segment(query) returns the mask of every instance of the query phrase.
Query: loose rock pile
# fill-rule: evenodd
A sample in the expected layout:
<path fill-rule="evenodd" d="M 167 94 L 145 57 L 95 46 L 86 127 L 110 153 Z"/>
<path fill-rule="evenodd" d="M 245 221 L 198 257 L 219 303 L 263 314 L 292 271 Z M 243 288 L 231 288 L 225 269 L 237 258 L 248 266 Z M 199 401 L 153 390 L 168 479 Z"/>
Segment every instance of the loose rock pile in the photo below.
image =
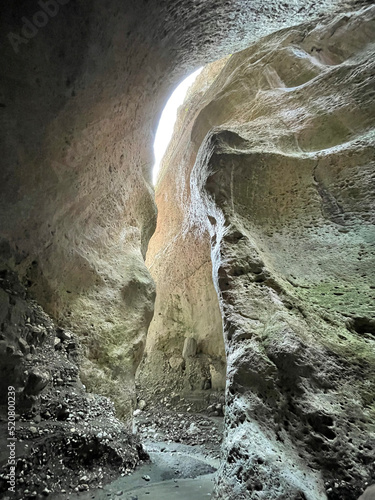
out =
<path fill-rule="evenodd" d="M 46 497 L 55 492 L 87 491 L 92 487 L 100 487 L 114 475 L 130 473 L 141 460 L 148 458 L 137 439 L 130 434 L 128 428 L 116 418 L 113 403 L 107 398 L 87 393 L 79 378 L 77 362 L 80 356 L 79 342 L 73 333 L 55 327 L 52 321 L 37 304 L 27 298 L 26 292 L 14 274 L 5 271 L 0 274 L 0 320 L 1 326 L 0 349 L 0 364 L 2 372 L 1 401 L 6 402 L 6 393 L 8 385 L 14 386 L 16 394 L 16 429 L 15 433 L 16 447 L 16 493 L 10 492 L 8 480 L 10 471 L 7 454 L 1 455 L 0 493 L 4 498 L 29 499 Z M 2 406 L 0 414 L 0 431 L 7 435 L 7 408 Z"/>
<path fill-rule="evenodd" d="M 152 410 L 135 411 L 135 424 L 139 433 L 141 440 L 147 442 L 151 441 L 154 442 L 180 443 L 192 446 L 202 446 L 208 454 L 215 458 L 219 457 L 220 446 L 222 441 L 223 427 L 223 419 L 218 417 L 210 417 L 203 414 L 185 412 L 178 412 L 160 407 Z"/>
<path fill-rule="evenodd" d="M 180 386 L 172 381 L 170 385 L 167 384 L 157 383 L 149 389 L 137 384 L 137 401 L 138 399 L 137 409 L 142 410 L 146 408 L 150 411 L 156 411 L 173 410 L 177 412 L 200 413 L 206 414 L 213 417 L 224 416 L 225 400 L 224 391 L 218 390 L 185 390 Z"/>

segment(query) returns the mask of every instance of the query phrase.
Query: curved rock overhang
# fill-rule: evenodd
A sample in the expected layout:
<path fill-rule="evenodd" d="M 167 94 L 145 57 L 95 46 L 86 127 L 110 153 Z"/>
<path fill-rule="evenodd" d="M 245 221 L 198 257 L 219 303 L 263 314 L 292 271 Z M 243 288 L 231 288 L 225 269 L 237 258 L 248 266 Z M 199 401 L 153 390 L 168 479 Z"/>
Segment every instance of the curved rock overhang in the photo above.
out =
<path fill-rule="evenodd" d="M 147 328 L 152 315 L 155 294 L 152 281 L 143 263 L 147 245 L 155 228 L 156 218 L 153 190 L 151 186 L 152 140 L 158 117 L 170 91 L 182 76 L 196 67 L 241 49 L 268 33 L 339 8 L 335 1 L 290 3 L 245 1 L 97 1 L 42 0 L 35 2 L 17 0 L 1 6 L 1 138 L 1 265 L 16 270 L 26 281 L 32 294 L 61 325 L 74 327 L 80 334 L 86 346 L 88 360 L 83 370 L 93 389 L 107 392 L 108 379 L 118 407 L 126 407 L 115 381 L 119 378 L 131 380 L 141 357 Z"/>

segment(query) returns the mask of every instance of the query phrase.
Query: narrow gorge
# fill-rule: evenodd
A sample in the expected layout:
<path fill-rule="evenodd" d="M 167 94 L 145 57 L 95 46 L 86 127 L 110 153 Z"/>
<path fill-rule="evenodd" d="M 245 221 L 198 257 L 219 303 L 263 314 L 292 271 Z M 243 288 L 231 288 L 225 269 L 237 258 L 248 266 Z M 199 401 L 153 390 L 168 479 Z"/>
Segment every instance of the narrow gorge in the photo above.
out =
<path fill-rule="evenodd" d="M 0 490 L 2 499 L 124 499 L 313 500 L 370 500 L 375 498 L 375 330 L 375 100 L 375 5 L 365 1 L 279 2 L 191 0 L 79 0 L 15 0 L 1 6 L 1 35 L 0 126 L 2 130 L 0 184 L 0 425 L 1 429 Z M 153 142 L 161 112 L 177 83 L 200 66 L 204 66 L 178 111 L 177 121 L 154 188 L 152 184 Z"/>

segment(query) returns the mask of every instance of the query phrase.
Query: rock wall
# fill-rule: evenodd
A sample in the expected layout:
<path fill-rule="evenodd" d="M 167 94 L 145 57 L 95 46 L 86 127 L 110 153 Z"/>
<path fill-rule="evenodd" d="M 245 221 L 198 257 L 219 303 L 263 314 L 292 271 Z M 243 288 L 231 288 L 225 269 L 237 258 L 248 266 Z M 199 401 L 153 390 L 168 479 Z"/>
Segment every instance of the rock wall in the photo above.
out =
<path fill-rule="evenodd" d="M 375 441 L 374 414 L 375 375 L 374 368 L 375 315 L 374 304 L 374 67 L 375 11 L 374 6 L 277 32 L 230 58 L 208 88 L 197 86 L 186 104 L 194 103 L 194 112 L 179 124 L 191 138 L 188 146 L 178 128 L 157 189 L 160 209 L 157 233 L 150 247 L 150 268 L 161 290 L 157 310 L 161 316 L 154 319 L 150 332 L 151 349 L 167 348 L 181 350 L 184 331 L 172 326 L 173 319 L 186 316 L 187 300 L 195 297 L 195 290 L 188 287 L 184 304 L 173 299 L 174 288 L 183 287 L 187 262 L 185 240 L 194 248 L 193 270 L 207 262 L 207 245 L 210 238 L 214 280 L 223 320 L 227 363 L 226 413 L 222 463 L 218 476 L 215 499 L 357 499 L 364 486 L 374 481 L 373 452 Z M 174 283 L 169 299 L 166 292 L 169 284 Z M 182 219 L 179 208 L 184 204 L 186 214 Z"/>
<path fill-rule="evenodd" d="M 148 331 L 145 353 L 137 375 L 137 381 L 143 398 L 151 400 L 159 398 L 161 391 L 167 398 L 172 395 L 173 402 L 184 397 L 199 406 L 208 406 L 212 392 L 225 390 L 226 366 L 222 321 L 216 292 L 213 283 L 208 233 L 196 227 L 186 208 L 191 203 L 190 178 L 196 154 L 189 145 L 192 127 L 202 106 L 202 98 L 225 64 L 224 59 L 207 66 L 189 91 L 189 96 L 179 110 L 173 138 L 164 158 L 155 192 L 158 211 L 157 230 L 151 239 L 147 253 L 146 264 L 155 282 L 157 291 L 154 316 Z"/>
<path fill-rule="evenodd" d="M 14 272 L 3 270 L 0 274 L 0 360 L 0 432 L 2 443 L 0 454 L 0 497 L 6 499 L 12 498 L 21 500 L 46 497 L 52 494 L 58 498 L 95 487 L 101 487 L 114 475 L 130 473 L 140 461 L 148 458 L 141 445 L 138 437 L 132 435 L 131 429 L 115 418 L 114 404 L 108 398 L 88 393 L 79 376 L 79 363 L 82 352 L 79 340 L 74 333 L 56 326 L 51 319 L 35 301 L 30 300 Z"/>
<path fill-rule="evenodd" d="M 134 396 L 133 377 L 144 348 L 146 331 L 153 312 L 154 284 L 143 262 L 148 241 L 155 228 L 156 214 L 150 178 L 152 159 L 151 144 L 158 117 L 169 92 L 182 76 L 199 65 L 245 47 L 251 42 L 270 32 L 339 7 L 335 1 L 282 4 L 233 0 L 225 2 L 208 1 L 110 0 L 83 0 L 79 2 L 64 0 L 16 1 L 2 3 L 0 20 L 1 46 L 0 64 L 3 69 L 0 85 L 1 175 L 0 220 L 1 268 L 16 270 L 32 294 L 59 323 L 78 332 L 86 349 L 86 361 L 82 367 L 82 376 L 91 389 L 113 397 L 119 412 L 124 418 L 129 414 Z"/>

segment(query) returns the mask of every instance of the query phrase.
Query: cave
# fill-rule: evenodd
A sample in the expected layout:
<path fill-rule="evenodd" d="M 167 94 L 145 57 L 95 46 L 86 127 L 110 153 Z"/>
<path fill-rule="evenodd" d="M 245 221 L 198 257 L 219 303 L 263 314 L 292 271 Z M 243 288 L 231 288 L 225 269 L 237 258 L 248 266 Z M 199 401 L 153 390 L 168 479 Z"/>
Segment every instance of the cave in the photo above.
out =
<path fill-rule="evenodd" d="M 210 498 L 221 500 L 370 500 L 375 498 L 375 354 L 374 348 L 375 300 L 375 176 L 374 169 L 375 7 L 370 1 L 260 2 L 253 0 L 13 0 L 1 6 L 0 95 L 1 158 L 0 181 L 0 424 L 1 428 L 0 491 L 1 499 Z M 202 67 L 178 111 L 176 123 L 154 187 L 153 178 L 153 144 L 161 113 L 177 84 Z"/>

